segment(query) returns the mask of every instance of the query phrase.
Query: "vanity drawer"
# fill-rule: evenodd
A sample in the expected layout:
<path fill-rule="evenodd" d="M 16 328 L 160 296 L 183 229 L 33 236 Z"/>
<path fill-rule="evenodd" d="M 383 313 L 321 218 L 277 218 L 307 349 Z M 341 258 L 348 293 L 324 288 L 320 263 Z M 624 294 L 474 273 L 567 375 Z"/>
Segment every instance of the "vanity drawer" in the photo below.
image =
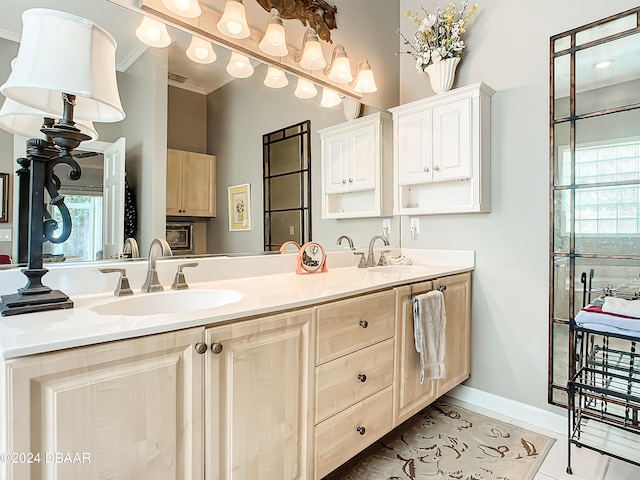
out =
<path fill-rule="evenodd" d="M 387 433 L 392 429 L 392 387 L 390 386 L 317 425 L 315 430 L 316 450 L 316 480 L 323 477 L 364 449 Z"/>
<path fill-rule="evenodd" d="M 316 368 L 316 422 L 319 422 L 340 411 L 352 405 L 391 384 L 393 380 L 393 361 L 394 339 L 389 339 L 382 342 L 323 364 Z"/>
<path fill-rule="evenodd" d="M 317 365 L 381 341 L 393 337 L 395 326 L 395 290 L 383 292 L 336 302 L 318 307 L 317 326 Z"/>

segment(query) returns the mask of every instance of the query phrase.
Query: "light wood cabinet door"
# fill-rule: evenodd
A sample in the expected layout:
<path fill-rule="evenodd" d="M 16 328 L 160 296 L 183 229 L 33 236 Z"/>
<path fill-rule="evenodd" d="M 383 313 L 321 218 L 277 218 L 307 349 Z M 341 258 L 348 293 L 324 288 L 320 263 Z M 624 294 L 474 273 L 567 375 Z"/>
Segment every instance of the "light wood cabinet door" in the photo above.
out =
<path fill-rule="evenodd" d="M 166 192 L 166 214 L 171 215 L 178 216 L 182 215 L 182 151 L 168 149 L 167 154 Z"/>
<path fill-rule="evenodd" d="M 445 378 L 437 380 L 437 397 L 441 396 L 465 380 L 470 376 L 470 346 L 471 326 L 470 322 L 471 290 L 471 273 L 464 273 L 438 279 L 435 283 L 435 288 L 444 288 L 445 309 L 447 318 L 445 363 L 446 367 Z"/>
<path fill-rule="evenodd" d="M 216 157 L 211 155 L 168 149 L 167 154 L 167 178 L 166 211 L 167 215 L 176 216 L 209 217 L 215 217 L 216 213 Z"/>
<path fill-rule="evenodd" d="M 311 340 L 312 335 L 313 309 L 307 309 L 208 329 L 206 333 L 207 343 L 213 346 L 208 353 L 206 399 L 207 424 L 205 441 L 208 446 L 205 459 L 207 480 L 305 480 L 311 478 L 312 464 L 310 452 L 313 431 L 314 403 L 312 392 L 314 345 Z M 216 348 L 222 348 L 216 355 Z"/>
<path fill-rule="evenodd" d="M 413 305 L 410 296 L 428 292 L 434 288 L 433 282 L 429 281 L 412 285 L 411 289 L 407 287 L 397 288 L 397 295 L 398 301 L 397 310 L 395 370 L 395 377 L 394 426 L 399 425 L 436 399 L 436 382 L 425 377 L 423 385 L 420 381 L 420 359 L 415 347 L 413 313 Z"/>
<path fill-rule="evenodd" d="M 196 353 L 195 345 L 203 340 L 203 328 L 187 330 L 21 358 L 6 362 L 7 387 L 8 449 L 13 452 L 40 453 L 40 462 L 29 464 L 7 464 L 6 480 L 38 479 L 42 480 L 131 479 L 190 480 L 203 477 L 203 404 L 203 364 L 206 356 Z"/>

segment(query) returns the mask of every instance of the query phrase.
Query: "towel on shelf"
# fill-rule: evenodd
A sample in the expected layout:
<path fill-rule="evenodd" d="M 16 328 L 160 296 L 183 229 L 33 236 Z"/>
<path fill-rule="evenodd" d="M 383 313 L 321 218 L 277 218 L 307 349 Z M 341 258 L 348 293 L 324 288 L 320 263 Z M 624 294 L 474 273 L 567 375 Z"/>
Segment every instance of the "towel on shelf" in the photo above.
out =
<path fill-rule="evenodd" d="M 604 303 L 602 306 L 602 311 L 606 313 L 621 315 L 628 317 L 640 318 L 640 300 L 629 300 L 622 298 L 607 296 L 604 299 Z"/>
<path fill-rule="evenodd" d="M 413 303 L 414 337 L 416 350 L 420 358 L 420 383 L 424 383 L 424 378 L 436 379 L 445 377 L 446 329 L 446 314 L 443 292 L 434 290 L 427 293 L 414 296 Z"/>

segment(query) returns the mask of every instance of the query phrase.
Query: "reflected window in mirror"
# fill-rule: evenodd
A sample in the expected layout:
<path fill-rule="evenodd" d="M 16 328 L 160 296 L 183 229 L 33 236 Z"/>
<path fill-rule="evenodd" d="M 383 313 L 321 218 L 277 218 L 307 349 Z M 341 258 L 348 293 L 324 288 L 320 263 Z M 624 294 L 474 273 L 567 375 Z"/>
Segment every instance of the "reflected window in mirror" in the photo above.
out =
<path fill-rule="evenodd" d="M 301 245 L 311 240 L 311 223 L 310 120 L 303 122 L 263 135 L 264 209 L 264 251 L 278 251 L 281 245 L 288 241 L 294 241 Z"/>
<path fill-rule="evenodd" d="M 563 406 L 567 404 L 567 382 L 572 374 L 572 334 L 569 324 L 584 305 L 602 293 L 603 288 L 610 284 L 621 285 L 638 279 L 640 270 L 640 7 L 551 37 L 550 120 L 550 161 L 551 165 L 550 220 L 550 294 L 548 392 L 548 403 Z"/>

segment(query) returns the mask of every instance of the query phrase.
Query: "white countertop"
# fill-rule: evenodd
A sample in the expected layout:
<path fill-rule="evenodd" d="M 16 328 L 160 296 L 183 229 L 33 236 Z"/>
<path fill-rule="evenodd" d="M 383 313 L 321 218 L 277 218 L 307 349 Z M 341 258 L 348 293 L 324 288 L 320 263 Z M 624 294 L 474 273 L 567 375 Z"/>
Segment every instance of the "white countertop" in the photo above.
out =
<path fill-rule="evenodd" d="M 185 270 L 191 290 L 220 289 L 240 292 L 243 296 L 241 301 L 213 308 L 176 313 L 137 316 L 103 315 L 91 310 L 95 306 L 119 300 L 111 292 L 71 296 L 75 305 L 73 309 L 0 317 L 0 356 L 5 359 L 116 340 L 136 337 L 228 321 L 240 318 L 303 307 L 371 291 L 472 270 L 474 266 L 474 252 L 462 252 L 452 255 L 447 252 L 436 257 L 426 255 L 413 263 L 424 265 L 423 271 L 407 273 L 381 273 L 349 266 L 339 266 L 324 273 L 297 275 L 291 267 L 296 255 L 287 255 L 286 263 L 290 273 L 265 274 L 264 269 L 257 268 L 259 275 L 223 280 L 196 281 L 203 276 L 194 275 L 193 282 L 189 278 L 189 271 Z M 208 264 L 207 271 L 215 271 L 218 277 L 225 274 L 218 269 L 223 265 L 227 272 L 248 259 L 227 259 Z M 161 275 L 166 292 L 155 294 L 141 293 L 132 281 L 135 295 L 171 295 L 172 291 Z M 350 254 L 341 254 L 348 264 L 356 262 Z M 254 257 L 253 264 L 277 261 Z M 343 265 L 344 261 L 334 260 L 334 265 Z M 419 251 L 411 251 L 416 259 Z M 116 280 L 112 276 L 111 289 Z M 440 262 L 450 262 L 446 266 Z"/>

